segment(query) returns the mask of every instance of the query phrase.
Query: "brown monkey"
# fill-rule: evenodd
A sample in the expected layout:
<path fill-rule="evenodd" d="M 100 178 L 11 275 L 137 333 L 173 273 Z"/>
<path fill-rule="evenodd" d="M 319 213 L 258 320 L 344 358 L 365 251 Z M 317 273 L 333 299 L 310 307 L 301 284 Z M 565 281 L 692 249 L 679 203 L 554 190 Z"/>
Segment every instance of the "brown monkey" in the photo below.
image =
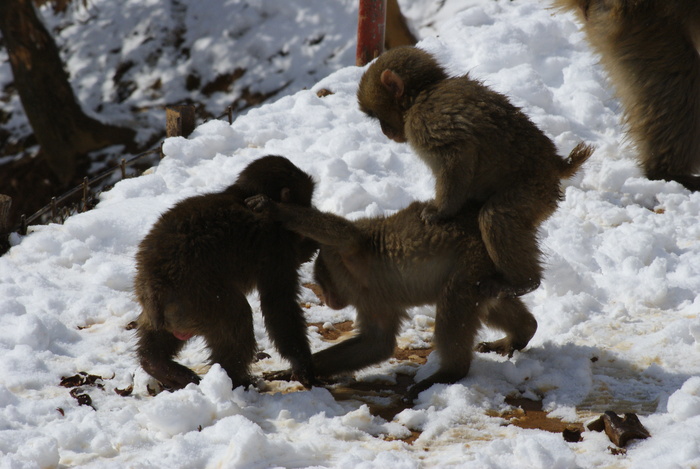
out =
<path fill-rule="evenodd" d="M 409 28 L 397 0 L 387 0 L 386 9 L 385 47 L 386 50 L 404 45 L 415 45 L 417 40 Z"/>
<path fill-rule="evenodd" d="M 255 210 L 269 212 L 272 217 L 283 222 L 285 227 L 321 244 L 314 271 L 315 279 L 321 287 L 326 304 L 335 310 L 351 305 L 356 308 L 359 334 L 313 355 L 314 368 L 319 377 L 357 370 L 391 357 L 396 344 L 396 339 L 408 307 L 436 303 L 435 347 L 440 356 L 441 364 L 439 371 L 412 387 L 408 400 L 413 400 L 419 392 L 436 383 L 452 383 L 465 377 L 469 371 L 476 332 L 481 322 L 504 331 L 507 335 L 498 341 L 479 344 L 478 352 L 494 351 L 509 356 L 525 347 L 536 331 L 537 322 L 519 298 L 493 298 L 485 295 L 476 284 L 485 275 L 495 275 L 496 269 L 482 240 L 478 222 L 481 205 L 468 201 L 453 218 L 442 223 L 426 225 L 420 217 L 429 204 L 417 201 L 388 218 L 366 218 L 351 222 L 339 216 L 300 206 L 275 203 L 262 194 L 248 199 L 247 204 Z M 591 151 L 587 146 L 579 145 L 572 153 L 571 161 L 578 159 L 575 153 Z M 287 378 L 288 372 L 280 372 L 271 378 Z M 570 162 L 572 174 L 576 164 Z"/>
<path fill-rule="evenodd" d="M 640 163 L 648 179 L 674 180 L 691 190 L 700 190 L 700 177 L 692 174 L 700 171 L 700 57 L 697 50 L 700 45 L 700 1 L 691 0 L 555 0 L 555 6 L 575 11 L 592 46 L 601 56 L 603 64 L 622 103 L 629 133 L 638 150 Z"/>
<path fill-rule="evenodd" d="M 316 243 L 284 229 L 280 223 L 248 209 L 244 203 L 245 198 L 261 193 L 274 200 L 310 207 L 314 185 L 312 178 L 282 156 L 266 156 L 250 163 L 240 174 L 235 184 L 220 192 L 191 197 L 180 202 L 162 215 L 141 243 L 136 258 L 135 292 L 143 310 L 137 321 L 138 355 L 143 369 L 167 387 L 177 389 L 199 381 L 199 377 L 190 369 L 172 360 L 188 338 L 202 335 L 211 351 L 211 361 L 222 365 L 235 386 L 250 384 L 249 366 L 253 362 L 256 350 L 251 309 L 245 295 L 257 287 L 266 328 L 280 354 L 290 362 L 295 378 L 307 386 L 312 383 L 314 374 L 304 317 L 298 302 L 298 266 L 310 259 L 318 247 Z"/>
<path fill-rule="evenodd" d="M 518 108 L 512 105 L 507 98 L 465 75 L 451 78 L 430 54 L 415 47 L 401 47 L 384 52 L 362 75 L 357 94 L 360 109 L 369 116 L 378 119 L 385 135 L 396 142 L 407 142 L 434 173 L 436 181 L 435 201 L 424 208 L 421 216 L 426 223 L 432 224 L 453 218 L 469 199 L 483 204 L 479 216 L 480 233 L 496 269 L 492 276 L 482 279 L 481 287 L 486 295 L 498 297 L 517 296 L 530 292 L 539 286 L 542 273 L 537 236 L 538 226 L 554 212 L 561 197 L 560 178 L 569 178 L 591 154 L 592 149 L 585 147 L 571 153 L 573 161 L 568 163 L 558 156 L 553 142 Z"/>
<path fill-rule="evenodd" d="M 264 197 L 256 197 L 248 200 L 256 210 L 268 210 L 288 228 L 319 242 L 321 246 L 314 268 L 315 281 L 321 286 L 325 303 L 335 310 L 351 305 L 356 307 L 358 334 L 313 355 L 314 369 L 320 378 L 357 370 L 389 358 L 395 349 L 396 339 L 408 307 L 426 304 L 436 304 L 434 343 L 441 360 L 440 370 L 412 387 L 408 397 L 410 402 L 422 391 L 437 383 L 453 383 L 465 377 L 469 370 L 476 332 L 481 322 L 506 331 L 506 337 L 497 342 L 481 345 L 480 351 L 494 351 L 509 355 L 525 347 L 536 331 L 537 322 L 519 298 L 486 298 L 475 284 L 482 275 L 494 272 L 494 266 L 481 239 L 477 222 L 478 207 L 465 207 L 454 219 L 441 224 L 425 225 L 419 217 L 426 203 L 415 202 L 390 217 L 362 219 L 352 222 L 335 215 L 289 205 L 269 203 Z M 289 373 L 284 371 L 266 376 L 272 379 L 287 379 Z"/>

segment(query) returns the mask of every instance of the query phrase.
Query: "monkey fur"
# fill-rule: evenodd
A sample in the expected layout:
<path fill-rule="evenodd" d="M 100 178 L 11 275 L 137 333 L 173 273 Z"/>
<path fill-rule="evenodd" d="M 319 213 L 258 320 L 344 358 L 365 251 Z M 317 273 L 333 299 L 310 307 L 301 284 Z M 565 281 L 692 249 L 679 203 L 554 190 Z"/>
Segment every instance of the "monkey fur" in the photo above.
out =
<path fill-rule="evenodd" d="M 280 355 L 290 362 L 294 377 L 308 387 L 313 381 L 314 372 L 303 313 L 297 299 L 299 289 L 297 268 L 312 257 L 318 247 L 316 243 L 284 229 L 280 223 L 248 209 L 244 203 L 245 198 L 262 193 L 276 201 L 310 207 L 314 185 L 310 176 L 282 156 L 266 156 L 252 162 L 241 173 L 235 183 L 223 191 L 187 198 L 162 214 L 140 245 L 136 257 L 135 294 L 143 309 L 137 321 L 137 355 L 144 370 L 168 388 L 177 389 L 200 380 L 192 370 L 172 360 L 191 336 L 202 336 L 211 350 L 211 362 L 220 364 L 232 380 L 234 387 L 251 384 L 249 368 L 257 350 L 253 328 L 252 310 L 245 296 L 257 287 L 266 328 Z"/>
<path fill-rule="evenodd" d="M 629 135 L 637 150 L 640 165 L 648 179 L 677 181 L 690 190 L 700 190 L 700 109 L 700 56 L 697 51 L 700 44 L 700 3 L 696 0 L 554 0 L 557 7 L 575 12 L 582 25 L 588 41 L 601 56 L 601 61 L 622 104 Z"/>
<path fill-rule="evenodd" d="M 514 297 L 530 292 L 539 286 L 542 274 L 541 257 L 537 237 L 538 226 L 555 211 L 561 196 L 560 179 L 570 177 L 592 153 L 592 148 L 583 146 L 571 154 L 571 161 L 565 161 L 559 156 L 553 143 L 520 109 L 512 105 L 507 98 L 468 76 L 450 77 L 430 54 L 418 48 L 408 46 L 388 50 L 367 68 L 360 81 L 357 96 L 360 109 L 370 117 L 378 119 L 384 134 L 396 142 L 407 142 L 432 171 L 436 179 L 435 200 L 424 207 L 421 217 L 429 225 L 454 218 L 468 200 L 482 205 L 478 220 L 482 238 L 496 269 L 492 276 L 481 279 L 481 288 L 488 297 Z"/>
<path fill-rule="evenodd" d="M 340 309 L 352 304 L 356 310 L 356 335 L 313 355 L 314 368 L 319 378 L 357 370 L 389 358 L 393 353 L 402 322 L 407 318 L 406 308 L 414 306 L 436 303 L 434 343 L 440 357 L 440 369 L 431 376 L 415 384 L 406 398 L 411 403 L 420 392 L 437 383 L 453 383 L 465 377 L 469 371 L 476 333 L 481 323 L 504 331 L 507 336 L 494 342 L 480 344 L 476 350 L 483 352 L 493 351 L 508 356 L 526 346 L 538 327 L 535 318 L 519 298 L 493 298 L 485 296 L 476 285 L 483 275 L 495 273 L 495 267 L 481 238 L 478 223 L 479 204 L 469 203 L 451 219 L 439 224 L 425 225 L 420 216 L 427 204 L 423 202 L 415 202 L 391 216 L 348 221 L 342 217 L 305 207 L 276 203 L 262 194 L 246 201 L 253 210 L 269 213 L 287 228 L 320 243 L 320 249 L 314 267 L 315 279 L 322 289 L 324 301 L 331 308 Z M 287 379 L 289 372 L 284 371 L 268 375 L 269 379 Z"/>

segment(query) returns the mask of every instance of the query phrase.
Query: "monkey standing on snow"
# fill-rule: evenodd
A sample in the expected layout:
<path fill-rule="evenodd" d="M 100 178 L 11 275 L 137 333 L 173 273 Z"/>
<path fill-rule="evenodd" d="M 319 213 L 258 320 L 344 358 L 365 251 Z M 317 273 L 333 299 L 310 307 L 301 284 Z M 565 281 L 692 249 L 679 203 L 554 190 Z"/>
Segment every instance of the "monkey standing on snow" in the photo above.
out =
<path fill-rule="evenodd" d="M 476 285 L 479 278 L 494 271 L 494 266 L 481 239 L 477 219 L 480 204 L 468 203 L 452 220 L 428 226 L 420 219 L 427 202 L 416 202 L 388 217 L 361 218 L 352 222 L 336 215 L 297 205 L 276 203 L 263 194 L 249 198 L 246 202 L 253 210 L 268 214 L 287 228 L 320 243 L 320 249 L 314 265 L 314 277 L 321 289 L 324 302 L 332 309 L 341 309 L 350 305 L 356 309 L 356 335 L 313 354 L 314 369 L 319 377 L 324 378 L 361 369 L 389 358 L 395 350 L 397 336 L 411 306 L 436 304 L 434 343 L 440 358 L 440 367 L 436 372 L 412 386 L 404 400 L 411 402 L 424 390 L 437 383 L 453 383 L 465 377 L 469 372 L 477 331 L 482 324 L 504 331 L 506 336 L 496 341 L 477 344 L 477 351 L 497 353 L 508 356 L 525 347 L 536 332 L 537 321 L 520 298 L 486 298 Z M 291 372 L 283 370 L 265 375 L 267 379 L 290 379 Z"/>
<path fill-rule="evenodd" d="M 312 178 L 282 156 L 266 156 L 250 163 L 240 174 L 235 184 L 220 192 L 191 197 L 180 202 L 162 215 L 141 243 L 137 255 L 136 296 L 143 309 L 137 321 L 137 354 L 144 370 L 168 388 L 177 389 L 200 380 L 192 370 L 172 360 L 188 339 L 196 335 L 203 337 L 211 351 L 211 361 L 220 364 L 232 380 L 234 387 L 250 384 L 249 366 L 253 362 L 256 350 L 252 312 L 245 295 L 257 287 L 266 328 L 279 353 L 291 363 L 294 378 L 309 387 L 315 379 L 304 316 L 298 301 L 298 267 L 311 258 L 318 246 L 316 242 L 284 229 L 281 223 L 248 209 L 244 203 L 245 198 L 262 193 L 276 201 L 310 207 L 314 185 Z"/>
<path fill-rule="evenodd" d="M 700 56 L 697 49 L 700 44 L 700 1 L 693 0 L 555 0 L 555 6 L 576 12 L 590 43 L 599 54 L 624 108 L 624 116 L 629 128 L 629 133 L 638 150 L 640 163 L 648 179 L 674 180 L 691 190 L 700 190 L 700 177 L 692 174 L 700 171 Z"/>
<path fill-rule="evenodd" d="M 537 235 L 538 226 L 554 212 L 561 197 L 560 179 L 571 177 L 594 149 L 580 143 L 571 153 L 568 163 L 559 156 L 553 143 L 520 109 L 512 105 L 507 98 L 465 75 L 451 78 L 430 54 L 415 47 L 401 47 L 384 52 L 362 75 L 357 94 L 360 109 L 369 116 L 379 120 L 383 133 L 395 142 L 408 142 L 421 159 L 429 166 L 436 178 L 435 201 L 424 208 L 421 217 L 426 224 L 440 223 L 455 217 L 469 200 L 483 204 L 478 219 L 481 234 L 489 255 L 496 266 L 496 273 L 480 280 L 480 288 L 485 295 L 499 298 L 520 296 L 539 287 L 542 273 Z"/>

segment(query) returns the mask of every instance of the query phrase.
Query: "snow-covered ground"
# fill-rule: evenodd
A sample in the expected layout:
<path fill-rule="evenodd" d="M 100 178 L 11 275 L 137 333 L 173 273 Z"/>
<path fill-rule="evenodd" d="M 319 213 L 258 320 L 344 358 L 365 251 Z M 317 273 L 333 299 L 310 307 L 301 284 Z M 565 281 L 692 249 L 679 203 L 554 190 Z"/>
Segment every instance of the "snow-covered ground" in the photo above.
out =
<path fill-rule="evenodd" d="M 700 196 L 676 184 L 643 179 L 619 123 L 620 108 L 572 16 L 553 11 L 540 1 L 452 0 L 439 10 L 432 2 L 406 2 L 405 11 L 423 38 L 419 46 L 435 54 L 453 74 L 469 73 L 512 98 L 555 141 L 563 156 L 581 139 L 598 147 L 579 175 L 565 183 L 565 197 L 555 215 L 543 225 L 541 237 L 548 267 L 542 287 L 524 297 L 540 324 L 530 345 L 511 359 L 477 354 L 468 377 L 453 386 L 437 385 L 422 394 L 413 408 L 400 411 L 390 422 L 372 414 L 365 399 L 336 400 L 329 390 L 274 383 L 248 390 L 230 388 L 230 380 L 216 364 L 206 372 L 202 342 L 195 341 L 182 352 L 182 361 L 205 375 L 200 385 L 150 396 L 151 379 L 140 369 L 133 354 L 134 332 L 127 327 L 140 313 L 132 292 L 136 246 L 162 211 L 183 198 L 229 186 L 246 163 L 266 154 L 284 154 L 318 181 L 314 202 L 321 209 L 352 218 L 387 214 L 433 196 L 433 177 L 407 146 L 388 141 L 376 124 L 358 111 L 354 92 L 363 69 L 348 65 L 311 87 L 248 112 L 232 124 L 214 119 L 198 127 L 190 138 L 171 138 L 164 145 L 166 157 L 150 174 L 118 183 L 92 211 L 70 217 L 64 225 L 35 226 L 26 237 L 13 236 L 14 246 L 0 261 L 0 468 L 61 467 L 362 467 L 579 468 L 617 467 L 692 468 L 700 464 Z M 508 425 L 498 414 L 507 411 L 506 396 L 542 400 L 548 415 L 570 422 L 588 422 L 605 410 L 636 412 L 652 437 L 634 441 L 619 455 L 605 434 L 585 430 L 581 443 L 567 443 L 560 434 Z M 391 385 L 398 373 L 430 374 L 440 359 L 433 353 L 424 366 L 391 360 L 356 374 L 357 380 Z M 429 306 L 414 309 L 400 336 L 401 348 L 425 348 L 430 342 L 435 309 Z M 257 374 L 285 366 L 264 334 L 257 295 L 250 295 L 259 347 L 273 356 L 254 365 Z M 303 289 L 309 322 L 336 323 L 354 318 L 352 308 L 336 312 L 320 305 L 311 291 Z M 92 406 L 80 405 L 60 380 L 83 372 L 104 378 L 73 393 L 90 395 Z M 301 1 L 252 2 L 261 11 L 283 10 L 291 21 L 299 21 Z M 355 20 L 346 3 L 323 7 L 349 35 Z M 237 3 L 201 1 L 201 21 L 211 21 L 211 37 L 220 38 L 222 28 L 213 5 Z M 278 34 L 290 34 L 290 49 L 303 48 L 298 31 L 286 25 Z M 313 350 L 327 346 L 316 328 L 309 329 Z M 142 20 L 134 2 L 125 2 L 132 17 Z M 315 94 L 323 87 L 335 93 L 322 99 Z M 311 280 L 311 264 L 303 265 L 304 279 Z M 93 8 L 107 8 L 109 2 L 93 1 Z M 133 385 L 128 397 L 116 393 Z M 214 67 L 219 59 L 201 57 Z M 482 338 L 498 337 L 484 329 Z M 146 9 L 165 2 L 145 2 Z"/>

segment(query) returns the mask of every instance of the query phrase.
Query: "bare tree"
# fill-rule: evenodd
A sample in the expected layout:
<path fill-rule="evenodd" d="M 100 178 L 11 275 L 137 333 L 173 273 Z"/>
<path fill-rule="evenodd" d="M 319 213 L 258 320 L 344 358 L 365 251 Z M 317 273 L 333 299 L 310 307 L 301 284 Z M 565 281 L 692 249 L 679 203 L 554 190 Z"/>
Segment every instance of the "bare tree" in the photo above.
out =
<path fill-rule="evenodd" d="M 79 162 L 85 159 L 88 152 L 116 144 L 132 145 L 135 133 L 132 129 L 105 124 L 86 115 L 77 101 L 55 43 L 41 21 L 31 0 L 0 0 L 0 28 L 9 57 L 14 77 L 14 82 L 30 124 L 50 168 L 63 183 L 68 183 L 73 177 Z"/>

